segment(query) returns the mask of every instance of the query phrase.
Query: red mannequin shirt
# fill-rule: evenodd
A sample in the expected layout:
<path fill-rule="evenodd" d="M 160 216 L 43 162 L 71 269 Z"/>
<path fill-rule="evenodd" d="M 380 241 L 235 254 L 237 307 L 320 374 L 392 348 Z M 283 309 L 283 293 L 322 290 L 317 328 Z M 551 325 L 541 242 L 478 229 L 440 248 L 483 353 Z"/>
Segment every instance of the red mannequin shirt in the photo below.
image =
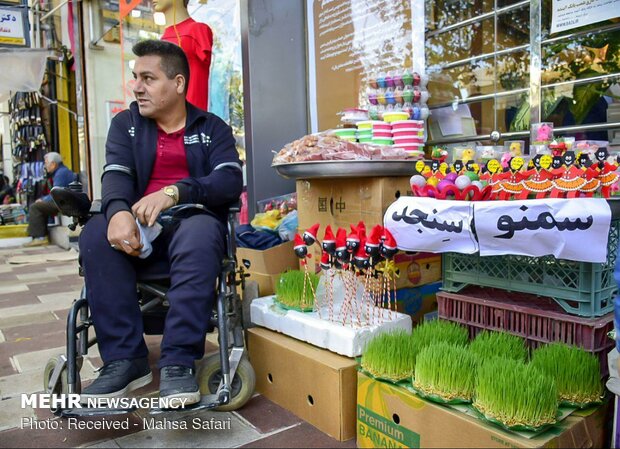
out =
<path fill-rule="evenodd" d="M 189 18 L 173 26 L 166 27 L 161 39 L 179 45 L 180 39 L 180 45 L 188 59 L 190 68 L 190 79 L 187 94 L 187 101 L 200 108 L 206 111 L 208 106 L 208 96 L 209 78 L 212 55 L 213 35 L 211 28 L 207 25 Z"/>

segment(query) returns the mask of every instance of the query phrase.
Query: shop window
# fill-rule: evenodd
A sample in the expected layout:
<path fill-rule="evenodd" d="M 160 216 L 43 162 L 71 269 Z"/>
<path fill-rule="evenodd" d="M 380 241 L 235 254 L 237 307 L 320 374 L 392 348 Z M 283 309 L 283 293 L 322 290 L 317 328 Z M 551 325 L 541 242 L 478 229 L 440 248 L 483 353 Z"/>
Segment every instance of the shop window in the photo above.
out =
<path fill-rule="evenodd" d="M 488 141 L 492 131 L 499 131 L 504 138 L 528 138 L 531 122 L 553 121 L 557 134 L 583 139 L 614 141 L 614 129 L 620 128 L 620 87 L 620 22 L 604 21 L 563 32 L 551 33 L 552 1 L 484 0 L 435 0 L 426 2 L 426 26 L 425 35 L 426 70 L 429 76 L 430 107 L 432 115 L 429 121 L 429 144 L 447 144 L 465 141 Z M 616 131 L 617 143 L 620 147 L 620 132 Z"/>

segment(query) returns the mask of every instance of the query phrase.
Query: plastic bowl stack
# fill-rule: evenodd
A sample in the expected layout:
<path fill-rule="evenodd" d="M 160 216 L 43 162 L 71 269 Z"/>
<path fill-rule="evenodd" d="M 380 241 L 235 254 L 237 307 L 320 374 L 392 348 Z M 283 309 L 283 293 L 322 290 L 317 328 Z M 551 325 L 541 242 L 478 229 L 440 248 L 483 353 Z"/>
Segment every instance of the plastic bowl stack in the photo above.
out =
<path fill-rule="evenodd" d="M 373 128 L 374 124 L 380 124 L 384 122 L 370 120 L 357 123 L 357 139 L 359 143 L 372 144 L 373 142 Z"/>
<path fill-rule="evenodd" d="M 392 132 L 394 144 L 395 147 L 401 148 L 408 152 L 411 156 L 418 157 L 424 156 L 424 122 L 420 120 L 400 120 L 392 123 Z"/>
<path fill-rule="evenodd" d="M 372 123 L 372 143 L 376 145 L 393 145 L 392 124 L 385 122 L 379 122 L 381 121 Z"/>

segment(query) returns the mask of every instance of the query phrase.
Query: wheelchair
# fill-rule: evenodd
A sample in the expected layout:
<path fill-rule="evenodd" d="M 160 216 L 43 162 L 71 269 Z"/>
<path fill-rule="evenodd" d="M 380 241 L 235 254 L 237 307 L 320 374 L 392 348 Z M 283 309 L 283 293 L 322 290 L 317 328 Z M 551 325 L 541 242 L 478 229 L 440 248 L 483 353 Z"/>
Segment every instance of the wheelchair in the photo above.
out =
<path fill-rule="evenodd" d="M 197 381 L 200 387 L 201 399 L 198 403 L 176 411 L 204 409 L 214 409 L 220 411 L 232 411 L 241 407 L 253 396 L 256 380 L 254 371 L 247 357 L 244 341 L 244 329 L 242 315 L 241 298 L 237 291 L 237 287 L 245 288 L 243 267 L 236 268 L 234 221 L 239 209 L 239 204 L 229 207 L 228 214 L 226 251 L 217 284 L 217 300 L 208 328 L 208 332 L 218 329 L 219 352 L 206 356 L 197 363 Z M 49 359 L 43 373 L 44 392 L 51 394 L 79 394 L 81 390 L 80 370 L 89 348 L 96 344 L 96 336 L 89 339 L 88 330 L 93 324 L 89 312 L 86 285 L 73 303 L 67 319 L 66 344 L 66 353 Z M 168 304 L 166 297 L 169 281 L 160 274 L 139 274 L 136 289 L 145 328 L 145 334 L 161 334 Z M 84 225 L 95 213 L 100 213 L 100 202 L 91 202 L 77 181 L 66 187 L 54 187 L 50 193 L 61 213 L 74 219 L 68 227 L 72 230 Z M 135 409 L 100 409 L 78 408 L 66 409 L 53 404 L 50 410 L 57 416 L 70 417 L 108 415 L 128 413 Z M 169 219 L 176 219 L 196 213 L 206 213 L 206 208 L 198 204 L 176 205 L 165 212 Z M 150 414 L 160 413 L 168 410 L 151 409 Z M 80 276 L 84 275 L 80 266 Z"/>

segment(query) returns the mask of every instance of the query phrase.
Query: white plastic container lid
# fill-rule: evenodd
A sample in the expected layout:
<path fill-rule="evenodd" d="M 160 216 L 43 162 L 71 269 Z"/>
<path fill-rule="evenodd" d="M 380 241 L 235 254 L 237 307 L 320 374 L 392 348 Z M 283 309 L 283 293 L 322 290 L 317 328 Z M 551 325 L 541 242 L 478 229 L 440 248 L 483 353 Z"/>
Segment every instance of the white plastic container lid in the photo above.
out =
<path fill-rule="evenodd" d="M 400 133 L 409 132 L 416 133 L 416 134 L 421 131 L 423 131 L 423 128 L 394 128 L 391 130 L 395 133 Z"/>
<path fill-rule="evenodd" d="M 403 120 L 401 121 L 396 121 L 392 123 L 392 126 L 405 125 L 413 125 L 424 126 L 424 121 L 422 120 Z"/>

